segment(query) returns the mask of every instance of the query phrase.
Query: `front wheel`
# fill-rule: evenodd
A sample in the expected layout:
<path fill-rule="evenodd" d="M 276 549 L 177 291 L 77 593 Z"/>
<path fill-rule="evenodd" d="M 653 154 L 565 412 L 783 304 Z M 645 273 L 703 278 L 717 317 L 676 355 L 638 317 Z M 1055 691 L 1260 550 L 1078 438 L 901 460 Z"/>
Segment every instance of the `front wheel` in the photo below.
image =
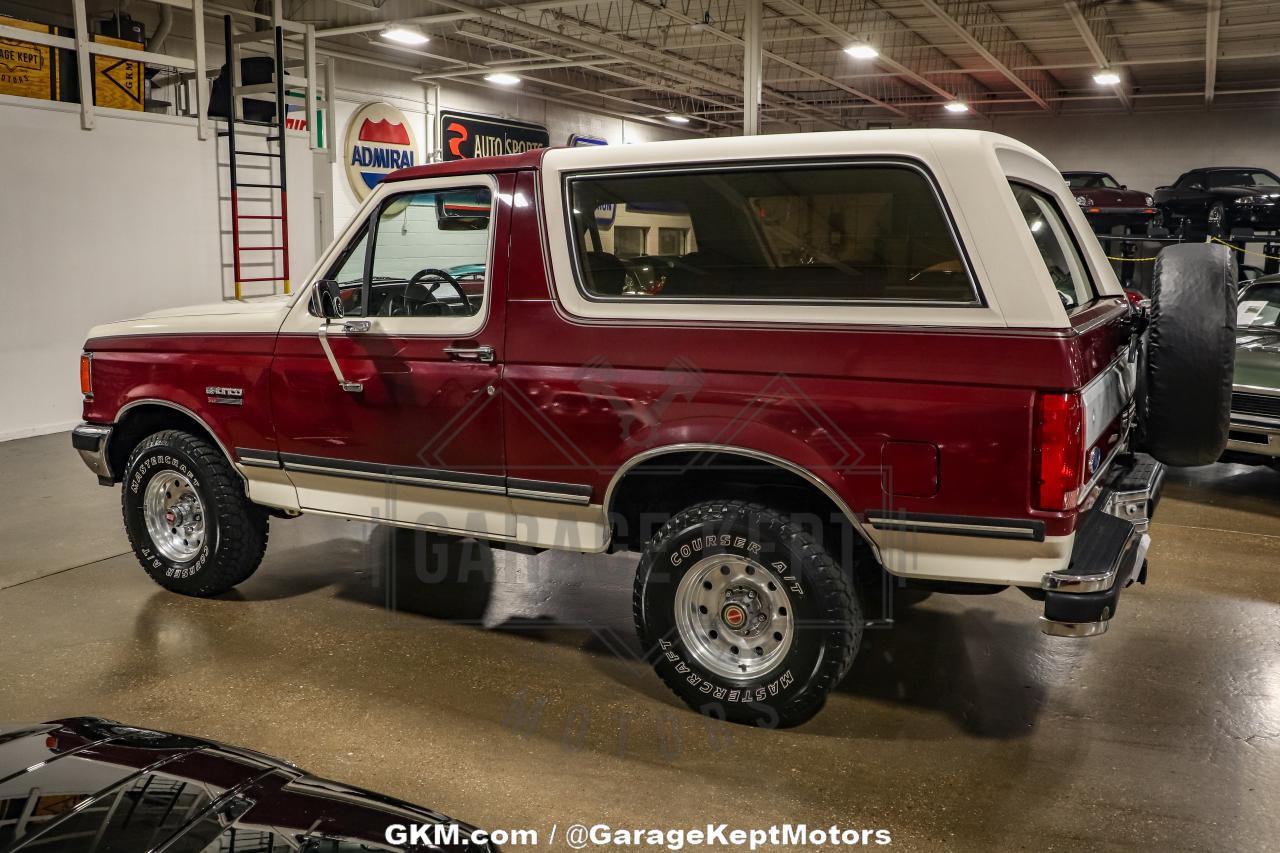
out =
<path fill-rule="evenodd" d="M 820 543 L 785 516 L 764 506 L 736 501 L 710 501 L 687 508 L 670 519 L 644 549 L 634 586 L 633 609 L 639 637 L 659 676 L 686 704 L 708 716 L 764 727 L 793 726 L 808 720 L 822 707 L 829 692 L 844 678 L 857 652 L 864 623 L 849 575 L 836 564 Z"/>
<path fill-rule="evenodd" d="M 130 454 L 123 476 L 122 512 L 129 541 L 141 565 L 161 587 L 191 596 L 211 596 L 226 592 L 252 575 L 264 555 L 268 534 L 268 512 L 248 500 L 237 474 L 220 451 L 205 440 L 179 430 L 163 430 L 144 439 Z"/>

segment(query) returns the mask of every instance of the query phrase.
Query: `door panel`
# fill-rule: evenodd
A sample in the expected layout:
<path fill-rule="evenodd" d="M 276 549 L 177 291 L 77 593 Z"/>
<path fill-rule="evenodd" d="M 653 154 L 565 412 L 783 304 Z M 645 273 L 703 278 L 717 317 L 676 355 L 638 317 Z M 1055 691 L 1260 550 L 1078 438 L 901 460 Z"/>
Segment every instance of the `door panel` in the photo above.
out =
<path fill-rule="evenodd" d="M 497 203 L 495 190 L 489 255 L 478 276 L 473 269 L 466 289 L 473 292 L 479 279 L 488 283 L 480 314 L 472 318 L 441 316 L 375 316 L 367 318 L 368 331 L 350 330 L 342 320 L 329 323 L 327 335 L 334 358 L 348 382 L 362 387 L 354 392 L 341 388 L 317 335 L 323 320 L 310 314 L 305 303 L 296 307 L 278 341 L 272 372 L 272 398 L 281 459 L 297 488 L 301 508 L 354 517 L 384 519 L 431 528 L 509 536 L 509 502 L 506 496 L 502 414 L 497 392 L 501 371 L 505 309 L 506 248 L 508 225 L 508 206 Z M 448 259 L 432 254 L 433 244 L 406 247 L 399 233 L 397 249 L 406 269 L 455 267 L 458 259 L 456 245 Z M 483 348 L 491 348 L 493 360 L 482 361 L 447 351 Z M 406 183 L 406 189 L 442 187 L 438 180 Z M 374 263 L 384 244 L 375 238 Z"/>

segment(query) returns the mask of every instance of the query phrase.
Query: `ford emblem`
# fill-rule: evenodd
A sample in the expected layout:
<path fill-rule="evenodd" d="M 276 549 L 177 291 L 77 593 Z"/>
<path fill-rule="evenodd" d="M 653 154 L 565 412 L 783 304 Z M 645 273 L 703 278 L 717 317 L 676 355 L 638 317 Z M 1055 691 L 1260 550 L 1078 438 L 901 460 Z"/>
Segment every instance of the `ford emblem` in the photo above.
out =
<path fill-rule="evenodd" d="M 1090 452 L 1088 462 L 1088 469 L 1090 474 L 1093 474 L 1098 468 L 1102 460 L 1102 450 L 1098 447 L 1094 447 Z"/>

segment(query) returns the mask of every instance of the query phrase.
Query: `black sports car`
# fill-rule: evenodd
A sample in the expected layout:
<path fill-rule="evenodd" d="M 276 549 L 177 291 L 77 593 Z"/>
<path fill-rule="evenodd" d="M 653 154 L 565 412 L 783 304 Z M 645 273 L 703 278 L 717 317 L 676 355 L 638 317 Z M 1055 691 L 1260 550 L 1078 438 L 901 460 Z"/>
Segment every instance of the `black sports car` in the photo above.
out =
<path fill-rule="evenodd" d="M 23 726 L 0 726 L 0 852 L 93 853 L 352 853 L 359 851 L 453 851 L 477 853 L 494 849 L 472 838 L 476 830 L 433 811 L 342 784 L 310 776 L 288 762 L 206 740 L 124 726 L 108 720 L 84 717 Z M 440 839 L 399 843 L 400 827 L 427 827 L 432 833 L 437 825 L 444 828 Z"/>
<path fill-rule="evenodd" d="M 1272 231 L 1280 229 L 1280 178 L 1266 169 L 1251 167 L 1209 167 L 1187 171 L 1171 186 L 1157 187 L 1154 197 L 1158 212 L 1156 220 L 1172 231 L 1196 239 L 1208 236 L 1226 239 L 1235 231 Z"/>

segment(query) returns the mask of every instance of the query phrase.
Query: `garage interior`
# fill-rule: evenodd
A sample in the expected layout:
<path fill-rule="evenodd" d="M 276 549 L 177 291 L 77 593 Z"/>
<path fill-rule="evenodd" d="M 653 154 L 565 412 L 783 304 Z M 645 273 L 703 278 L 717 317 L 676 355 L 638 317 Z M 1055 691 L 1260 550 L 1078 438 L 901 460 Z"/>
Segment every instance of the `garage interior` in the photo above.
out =
<path fill-rule="evenodd" d="M 172 595 L 143 576 L 120 523 L 120 490 L 99 488 L 70 445 L 69 430 L 81 421 L 76 364 L 89 327 L 173 306 L 291 294 L 363 203 L 349 172 L 348 125 L 365 103 L 388 103 L 406 117 L 423 163 L 450 159 L 442 114 L 459 113 L 540 128 L 552 145 L 637 143 L 736 135 L 927 127 L 995 130 L 1035 147 L 1062 170 L 1099 170 L 1149 193 L 1194 168 L 1229 165 L 1280 171 L 1280 6 L 1260 0 L 1066 0 L 598 0 L 489 3 L 476 0 L 0 0 L 0 46 L 26 39 L 58 63 L 32 93 L 0 72 L 0 230 L 7 355 L 0 420 L 0 652 L 0 723 L 90 715 L 242 745 L 482 826 L 762 824 L 787 821 L 891 827 L 895 846 L 910 850 L 1276 850 L 1280 820 L 1280 468 L 1259 456 L 1170 471 L 1151 531 L 1150 577 L 1103 639 L 1075 642 L 1042 635 L 1015 588 L 990 596 L 933 596 L 868 631 L 852 671 L 815 720 L 787 731 L 730 726 L 689 713 L 650 671 L 634 633 L 630 594 L 637 555 L 519 554 L 437 536 L 315 516 L 271 523 L 271 547 L 258 574 L 234 591 L 208 600 Z M 271 57 L 276 26 L 289 75 L 288 202 L 278 162 L 229 165 L 225 120 L 205 115 L 232 31 L 238 57 Z M 1146 294 L 1158 240 L 1103 234 L 1124 284 Z M 1278 272 L 1280 238 L 1227 230 L 1237 261 L 1263 275 Z M 245 259 L 230 189 L 240 182 L 240 215 L 266 217 L 265 242 L 287 248 Z M 97 105 L 62 97 L 67 76 L 95 89 Z M 111 52 L 89 54 L 90 32 L 134 44 Z M 269 147 L 269 131 L 248 127 L 241 142 Z M 135 72 L 123 85 L 88 60 Z M 109 84 L 135 102 L 105 106 Z"/>

